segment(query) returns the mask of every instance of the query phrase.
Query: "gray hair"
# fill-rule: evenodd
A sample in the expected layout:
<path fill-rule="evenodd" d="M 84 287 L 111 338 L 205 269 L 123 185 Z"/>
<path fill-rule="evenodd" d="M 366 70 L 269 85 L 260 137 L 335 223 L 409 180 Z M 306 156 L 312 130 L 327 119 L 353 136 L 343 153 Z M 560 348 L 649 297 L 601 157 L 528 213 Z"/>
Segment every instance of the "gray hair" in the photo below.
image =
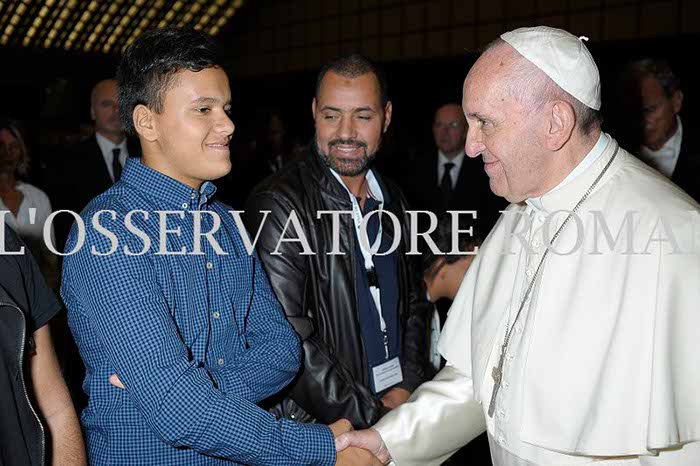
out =
<path fill-rule="evenodd" d="M 554 100 L 563 100 L 572 106 L 579 131 L 584 135 L 588 136 L 602 125 L 603 118 L 600 112 L 587 106 L 560 87 L 549 76 L 519 53 L 514 53 L 515 60 L 510 69 L 511 78 L 508 92 L 516 100 L 534 111 L 540 110 L 546 104 Z M 507 44 L 503 39 L 499 38 L 486 46 L 484 52 Z"/>
<path fill-rule="evenodd" d="M 681 90 L 681 85 L 680 81 L 673 72 L 668 62 L 662 59 L 646 58 L 642 58 L 628 64 L 625 71 L 631 77 L 639 79 L 649 76 L 655 78 L 662 88 L 667 98 L 671 98 L 677 91 Z"/>

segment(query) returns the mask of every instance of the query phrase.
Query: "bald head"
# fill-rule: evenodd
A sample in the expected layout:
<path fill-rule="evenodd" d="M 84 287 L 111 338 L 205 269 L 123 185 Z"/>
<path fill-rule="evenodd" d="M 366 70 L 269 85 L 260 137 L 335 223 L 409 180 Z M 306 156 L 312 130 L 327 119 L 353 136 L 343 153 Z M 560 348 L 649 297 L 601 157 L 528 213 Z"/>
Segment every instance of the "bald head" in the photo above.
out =
<path fill-rule="evenodd" d="M 439 107 L 435 114 L 433 124 L 433 135 L 437 147 L 447 158 L 451 159 L 464 151 L 464 145 L 466 137 L 466 123 L 461 106 L 456 103 L 451 103 Z"/>
<path fill-rule="evenodd" d="M 118 88 L 117 81 L 113 79 L 99 81 L 93 88 L 91 94 L 91 116 L 95 123 L 95 131 L 115 143 L 120 143 L 124 138 L 124 133 L 119 119 L 118 102 Z"/>

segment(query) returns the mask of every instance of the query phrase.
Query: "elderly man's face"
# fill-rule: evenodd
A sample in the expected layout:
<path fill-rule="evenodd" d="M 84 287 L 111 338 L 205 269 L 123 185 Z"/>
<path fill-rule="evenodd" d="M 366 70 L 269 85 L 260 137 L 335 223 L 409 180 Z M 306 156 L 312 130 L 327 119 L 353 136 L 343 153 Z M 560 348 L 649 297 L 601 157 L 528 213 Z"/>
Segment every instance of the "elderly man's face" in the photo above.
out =
<path fill-rule="evenodd" d="M 382 108 L 378 78 L 374 74 L 369 73 L 353 78 L 347 78 L 333 72 L 328 72 L 324 77 L 320 86 L 318 98 L 314 99 L 312 108 L 315 122 L 317 149 L 327 165 L 340 175 L 352 177 L 364 174 L 379 148 L 382 135 L 388 127 L 391 117 L 391 102 Z"/>
<path fill-rule="evenodd" d="M 465 149 L 468 156 L 473 157 L 481 156 L 484 162 L 484 168 L 490 179 L 490 188 L 495 194 L 515 203 L 520 202 L 527 198 L 543 194 L 544 177 L 547 173 L 546 156 L 538 139 L 541 131 L 541 118 L 514 98 L 508 93 L 510 74 L 508 70 L 515 57 L 504 46 L 487 51 L 475 64 L 465 80 L 463 98 L 463 109 L 468 121 L 468 131 Z"/>
<path fill-rule="evenodd" d="M 643 144 L 653 150 L 659 150 L 664 144 L 674 133 L 676 129 L 676 114 L 680 111 L 682 102 L 682 93 L 679 91 L 669 98 L 665 93 L 662 87 L 654 76 L 646 76 L 640 83 L 640 96 L 643 118 Z"/>
<path fill-rule="evenodd" d="M 441 107 L 436 112 L 433 124 L 433 134 L 435 142 L 439 150 L 448 157 L 454 156 L 463 151 L 466 137 L 466 121 L 459 105 L 453 104 L 449 104 Z"/>
<path fill-rule="evenodd" d="M 106 80 L 98 83 L 93 90 L 92 96 L 91 109 L 92 116 L 95 122 L 96 131 L 106 136 L 122 135 L 123 132 L 119 117 L 118 104 L 118 89 L 116 80 Z"/>

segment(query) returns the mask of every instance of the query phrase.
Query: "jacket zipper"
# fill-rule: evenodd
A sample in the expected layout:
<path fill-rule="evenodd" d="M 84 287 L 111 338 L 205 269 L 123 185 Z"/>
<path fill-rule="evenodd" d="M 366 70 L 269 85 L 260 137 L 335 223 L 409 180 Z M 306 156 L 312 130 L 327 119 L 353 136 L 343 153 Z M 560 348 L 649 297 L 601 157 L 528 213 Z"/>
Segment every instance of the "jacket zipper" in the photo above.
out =
<path fill-rule="evenodd" d="M 23 372 L 21 375 L 22 387 L 26 401 L 40 428 L 41 432 L 41 466 L 44 466 L 45 462 L 45 434 L 44 427 L 33 406 L 29 398 L 27 391 Z M 24 351 L 26 340 L 26 327 L 24 324 L 22 330 L 21 346 L 19 356 L 19 370 L 24 371 L 23 361 L 25 351 Z M 22 318 L 23 322 L 26 322 L 23 312 L 17 306 L 8 303 L 0 302 L 0 306 L 5 306 L 13 308 L 17 310 Z"/>

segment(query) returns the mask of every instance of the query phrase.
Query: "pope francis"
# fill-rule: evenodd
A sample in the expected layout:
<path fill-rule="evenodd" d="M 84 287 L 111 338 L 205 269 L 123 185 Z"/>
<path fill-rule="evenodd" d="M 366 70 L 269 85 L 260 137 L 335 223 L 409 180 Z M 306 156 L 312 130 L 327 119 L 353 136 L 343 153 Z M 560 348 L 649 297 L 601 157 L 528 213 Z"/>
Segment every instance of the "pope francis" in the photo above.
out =
<path fill-rule="evenodd" d="M 674 184 L 622 149 L 612 137 L 600 131 L 600 81 L 597 67 L 582 39 L 558 29 L 535 27 L 507 32 L 488 47 L 469 72 L 464 84 L 463 108 L 469 124 L 465 153 L 482 157 L 492 191 L 512 202 L 484 243 L 463 282 L 449 314 L 439 347 L 448 364 L 433 380 L 421 386 L 404 405 L 388 414 L 372 429 L 345 434 L 336 441 L 339 452 L 350 445 L 366 448 L 383 461 L 402 466 L 436 466 L 486 429 L 494 464 L 500 466 L 569 466 L 594 463 L 601 466 L 700 466 L 700 207 Z"/>

